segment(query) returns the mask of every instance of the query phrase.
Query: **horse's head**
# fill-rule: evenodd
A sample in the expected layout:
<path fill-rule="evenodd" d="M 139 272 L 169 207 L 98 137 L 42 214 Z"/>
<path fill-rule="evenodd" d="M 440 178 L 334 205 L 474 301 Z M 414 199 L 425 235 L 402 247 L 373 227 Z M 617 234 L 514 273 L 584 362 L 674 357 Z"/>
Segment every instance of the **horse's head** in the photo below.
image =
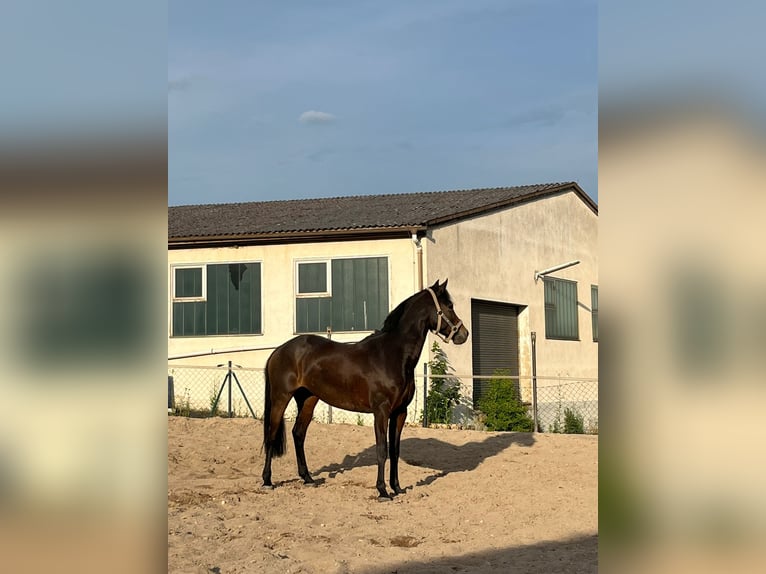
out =
<path fill-rule="evenodd" d="M 440 285 L 438 279 L 432 286 L 427 289 L 433 299 L 434 307 L 430 329 L 438 335 L 444 341 L 448 343 L 451 341 L 458 345 L 465 343 L 468 338 L 469 333 L 462 321 L 455 312 L 451 298 L 447 290 L 448 279 Z"/>

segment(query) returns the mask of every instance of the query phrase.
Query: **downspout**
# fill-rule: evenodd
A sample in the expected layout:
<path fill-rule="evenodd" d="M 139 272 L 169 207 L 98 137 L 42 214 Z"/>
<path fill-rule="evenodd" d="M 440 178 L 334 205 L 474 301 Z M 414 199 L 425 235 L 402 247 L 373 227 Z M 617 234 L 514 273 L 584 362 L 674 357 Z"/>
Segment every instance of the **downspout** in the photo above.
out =
<path fill-rule="evenodd" d="M 417 232 L 413 231 L 411 237 L 416 250 L 416 258 L 417 280 L 417 291 L 423 290 L 423 255 L 421 241 L 417 236 Z"/>
<path fill-rule="evenodd" d="M 417 230 L 411 230 L 411 236 L 416 252 L 417 293 L 423 290 L 423 257 L 421 240 L 417 237 Z M 428 362 L 423 362 L 424 373 L 422 402 L 423 406 L 422 414 L 423 426 L 426 427 L 428 423 L 427 419 L 428 369 Z M 428 361 L 428 353 L 424 356 Z M 423 351 L 421 351 L 421 357 L 423 357 Z M 417 398 L 417 390 L 415 394 Z"/>

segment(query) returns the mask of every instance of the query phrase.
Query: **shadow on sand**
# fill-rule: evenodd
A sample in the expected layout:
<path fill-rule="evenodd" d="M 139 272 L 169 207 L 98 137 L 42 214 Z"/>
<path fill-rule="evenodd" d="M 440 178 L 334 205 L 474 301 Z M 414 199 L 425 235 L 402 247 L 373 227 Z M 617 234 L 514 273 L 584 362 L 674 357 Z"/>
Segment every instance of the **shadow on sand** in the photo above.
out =
<path fill-rule="evenodd" d="M 480 441 L 474 441 L 461 445 L 456 445 L 433 438 L 406 438 L 401 441 L 400 459 L 410 465 L 433 469 L 435 473 L 419 481 L 416 486 L 429 485 L 437 479 L 452 473 L 473 470 L 484 460 L 496 455 L 513 445 L 528 447 L 534 445 L 535 439 L 532 433 L 509 432 L 491 435 Z M 328 465 L 318 469 L 311 474 L 316 475 L 327 473 L 331 479 L 347 470 L 359 467 L 376 465 L 377 461 L 374 443 L 369 447 L 356 455 L 346 455 L 340 463 Z"/>
<path fill-rule="evenodd" d="M 516 574 L 531 573 L 562 574 L 567 573 L 588 574 L 598 572 L 598 538 L 597 534 L 579 536 L 564 540 L 542 542 L 525 546 L 476 552 L 453 557 L 443 557 L 421 561 L 410 561 L 397 565 L 390 565 L 376 569 L 364 571 L 364 574 L 388 574 L 392 572 L 406 572 L 410 574 L 419 574 L 451 572 L 491 573 L 498 572 L 512 572 Z"/>

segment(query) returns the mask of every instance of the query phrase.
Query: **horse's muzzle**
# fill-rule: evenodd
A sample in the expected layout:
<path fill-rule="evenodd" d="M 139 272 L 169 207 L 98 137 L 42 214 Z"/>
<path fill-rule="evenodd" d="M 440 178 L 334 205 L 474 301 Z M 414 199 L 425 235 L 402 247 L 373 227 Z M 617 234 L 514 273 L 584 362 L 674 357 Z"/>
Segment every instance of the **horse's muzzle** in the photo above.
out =
<path fill-rule="evenodd" d="M 461 325 L 460 329 L 455 334 L 452 339 L 453 343 L 457 345 L 464 344 L 467 340 L 469 335 L 469 331 L 465 327 Z"/>

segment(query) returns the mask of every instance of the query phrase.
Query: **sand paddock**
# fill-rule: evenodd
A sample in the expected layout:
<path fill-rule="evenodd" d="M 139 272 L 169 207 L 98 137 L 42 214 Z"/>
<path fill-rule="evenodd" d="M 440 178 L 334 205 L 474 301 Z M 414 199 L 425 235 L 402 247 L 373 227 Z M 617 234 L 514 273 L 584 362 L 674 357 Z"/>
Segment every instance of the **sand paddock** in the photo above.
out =
<path fill-rule="evenodd" d="M 298 477 L 292 441 L 288 431 L 288 455 L 273 461 L 274 491 L 260 489 L 263 460 L 261 422 L 251 419 L 195 419 L 168 417 L 168 572 L 215 573 L 344 573 L 507 572 L 584 573 L 597 571 L 597 510 L 598 436 L 504 433 L 406 427 L 402 434 L 400 483 L 408 492 L 389 502 L 378 502 L 374 486 L 376 474 L 373 429 L 364 426 L 313 423 L 306 438 L 306 459 L 318 486 L 304 486 Z"/>

